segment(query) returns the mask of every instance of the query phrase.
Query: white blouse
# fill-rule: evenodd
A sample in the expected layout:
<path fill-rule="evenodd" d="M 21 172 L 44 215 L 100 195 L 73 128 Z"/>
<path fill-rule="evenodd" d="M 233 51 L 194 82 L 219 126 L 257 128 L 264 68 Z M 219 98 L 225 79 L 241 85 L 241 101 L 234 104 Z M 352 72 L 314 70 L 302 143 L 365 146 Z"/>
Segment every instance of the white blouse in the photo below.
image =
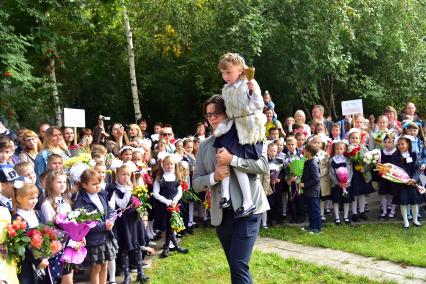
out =
<path fill-rule="evenodd" d="M 23 218 L 27 223 L 28 224 L 28 228 L 34 228 L 40 225 L 39 220 L 34 210 L 28 210 L 20 209 L 21 208 L 17 209 L 17 214 Z"/>
<path fill-rule="evenodd" d="M 71 206 L 66 200 L 59 196 L 55 198 L 56 208 L 57 206 L 56 212 L 49 200 L 46 200 L 42 203 L 41 208 L 41 213 L 43 217 L 46 222 L 49 222 L 53 220 L 57 213 L 66 214 L 72 211 Z"/>
<path fill-rule="evenodd" d="M 164 196 L 160 195 L 160 184 L 157 178 L 154 182 L 153 189 L 153 196 L 162 203 L 163 203 L 168 206 L 173 202 L 177 203 L 180 199 L 182 195 L 182 189 L 180 185 L 178 188 L 178 192 L 175 197 L 171 200 L 166 199 Z M 168 172 L 164 173 L 163 178 L 166 181 L 175 181 L 176 177 L 174 173 L 172 172 Z"/>

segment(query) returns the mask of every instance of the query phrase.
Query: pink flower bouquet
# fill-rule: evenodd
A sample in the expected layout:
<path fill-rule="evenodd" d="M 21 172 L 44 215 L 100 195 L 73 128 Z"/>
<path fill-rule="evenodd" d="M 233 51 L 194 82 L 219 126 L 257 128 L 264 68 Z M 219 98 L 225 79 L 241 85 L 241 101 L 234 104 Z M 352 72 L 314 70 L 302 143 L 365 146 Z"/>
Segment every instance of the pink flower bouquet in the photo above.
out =
<path fill-rule="evenodd" d="M 348 170 L 346 167 L 340 167 L 336 169 L 336 176 L 338 180 L 338 182 L 342 184 L 346 184 L 347 183 L 349 179 L 349 175 Z M 346 186 L 343 186 L 343 196 L 347 196 L 348 194 Z"/>
<path fill-rule="evenodd" d="M 76 242 L 81 242 L 86 235 L 87 235 L 91 228 L 95 227 L 100 220 L 102 215 L 98 211 L 92 212 L 88 212 L 84 209 L 77 209 L 67 214 L 58 214 L 55 219 L 55 223 L 65 231 L 66 231 L 70 239 Z M 66 247 L 62 256 L 61 261 L 68 263 L 81 264 L 84 260 L 87 254 L 87 249 L 83 246 L 76 250 L 70 247 Z"/>

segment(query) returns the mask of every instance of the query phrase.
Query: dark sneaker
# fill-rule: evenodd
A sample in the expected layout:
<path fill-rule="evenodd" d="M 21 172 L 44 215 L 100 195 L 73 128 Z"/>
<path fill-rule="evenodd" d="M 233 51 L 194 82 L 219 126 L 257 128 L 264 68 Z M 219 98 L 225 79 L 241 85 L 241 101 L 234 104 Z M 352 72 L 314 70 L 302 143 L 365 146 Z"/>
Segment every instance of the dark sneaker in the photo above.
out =
<path fill-rule="evenodd" d="M 244 207 L 242 205 L 241 207 L 237 209 L 236 214 L 234 218 L 236 219 L 240 218 L 247 217 L 253 214 L 256 208 L 255 205 L 252 205 L 245 210 L 244 211 Z"/>
<path fill-rule="evenodd" d="M 230 207 L 231 205 L 231 201 L 230 199 L 222 198 L 220 201 L 219 208 L 223 209 L 226 208 Z"/>
<path fill-rule="evenodd" d="M 359 215 L 359 218 L 363 220 L 368 220 L 368 217 L 365 212 L 361 212 Z"/>
<path fill-rule="evenodd" d="M 352 221 L 354 222 L 358 222 L 359 220 L 358 214 L 353 214 L 351 217 Z"/>

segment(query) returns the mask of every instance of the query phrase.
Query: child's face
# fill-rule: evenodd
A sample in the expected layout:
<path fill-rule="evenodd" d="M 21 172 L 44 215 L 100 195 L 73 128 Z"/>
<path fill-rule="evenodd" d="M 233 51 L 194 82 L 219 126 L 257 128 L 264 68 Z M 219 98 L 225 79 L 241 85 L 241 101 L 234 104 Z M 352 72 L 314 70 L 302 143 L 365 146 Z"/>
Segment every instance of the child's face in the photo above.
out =
<path fill-rule="evenodd" d="M 269 136 L 270 140 L 275 140 L 279 138 L 279 131 L 277 130 L 272 130 L 271 132 L 270 130 L 270 134 Z"/>
<path fill-rule="evenodd" d="M 48 163 L 48 169 L 54 171 L 63 169 L 63 162 L 62 158 L 52 158 Z"/>
<path fill-rule="evenodd" d="M 168 160 L 164 160 L 166 161 L 163 161 L 162 166 L 164 171 L 167 172 L 174 172 L 175 166 L 175 165 L 172 161 Z"/>
<path fill-rule="evenodd" d="M 384 118 L 380 118 L 378 121 L 377 125 L 378 125 L 379 130 L 383 131 L 387 130 L 388 120 Z"/>
<path fill-rule="evenodd" d="M 325 127 L 321 125 L 322 126 L 317 126 L 316 128 L 316 132 L 317 134 L 324 133 L 325 133 Z"/>
<path fill-rule="evenodd" d="M 126 150 L 122 152 L 121 157 L 121 158 L 124 163 L 130 161 L 132 158 L 132 151 L 130 150 Z"/>
<path fill-rule="evenodd" d="M 19 208 L 26 210 L 30 210 L 34 209 L 38 201 L 38 193 L 34 193 L 32 194 L 21 196 L 17 196 L 17 200 L 19 203 Z"/>
<path fill-rule="evenodd" d="M 161 130 L 161 126 L 157 125 L 155 125 L 154 128 L 154 132 L 155 134 L 159 134 Z"/>
<path fill-rule="evenodd" d="M 182 152 L 184 150 L 182 142 L 177 142 L 175 145 L 177 153 L 178 152 Z"/>
<path fill-rule="evenodd" d="M 359 144 L 360 142 L 360 137 L 359 133 L 352 133 L 349 138 L 350 145 L 351 144 Z"/>
<path fill-rule="evenodd" d="M 188 154 L 188 155 L 193 153 L 193 143 L 191 142 L 187 142 L 185 146 L 184 147 L 185 153 Z"/>
<path fill-rule="evenodd" d="M 275 143 L 277 146 L 277 153 L 281 153 L 283 150 L 284 146 L 282 141 L 281 140 L 277 140 Z"/>
<path fill-rule="evenodd" d="M 131 175 L 130 171 L 126 170 L 121 170 L 117 172 L 116 179 L 118 184 L 122 185 L 126 185 L 130 183 L 130 179 Z"/>
<path fill-rule="evenodd" d="M 2 164 L 7 162 L 12 155 L 13 153 L 12 149 L 8 148 L 4 149 L 1 149 L 0 152 L 0 163 Z"/>
<path fill-rule="evenodd" d="M 406 132 L 407 132 L 408 135 L 415 137 L 417 137 L 418 133 L 419 130 L 415 128 L 407 128 Z"/>
<path fill-rule="evenodd" d="M 310 144 L 318 148 L 318 149 L 322 149 L 323 148 L 322 145 L 323 147 L 321 140 L 319 139 L 313 139 L 308 143 Z"/>
<path fill-rule="evenodd" d="M 89 193 L 91 194 L 95 194 L 99 192 L 100 192 L 101 188 L 100 186 L 100 182 L 98 178 L 94 177 L 87 182 L 89 183 L 82 183 L 83 188 Z"/>
<path fill-rule="evenodd" d="M 270 95 L 263 95 L 263 99 L 265 104 L 268 104 L 271 100 L 271 99 Z"/>
<path fill-rule="evenodd" d="M 306 137 L 304 136 L 306 135 L 300 135 L 296 138 L 297 140 L 297 146 L 298 148 L 302 148 L 304 146 Z"/>
<path fill-rule="evenodd" d="M 99 166 L 99 165 L 94 168 L 94 169 L 100 176 L 102 181 L 105 180 L 106 174 L 106 166 Z"/>
<path fill-rule="evenodd" d="M 30 180 L 32 184 L 35 184 L 36 182 L 36 176 L 35 172 L 33 168 L 26 168 L 22 169 L 22 170 L 20 175 L 26 177 Z"/>
<path fill-rule="evenodd" d="M 394 147 L 393 141 L 390 139 L 386 139 L 384 142 L 384 148 L 389 151 L 391 151 Z"/>
<path fill-rule="evenodd" d="M 66 191 L 67 187 L 67 179 L 65 175 L 60 175 L 53 179 L 52 184 L 52 188 L 54 193 L 58 195 L 61 195 Z"/>
<path fill-rule="evenodd" d="M 287 118 L 286 121 L 287 125 L 293 125 L 295 123 L 295 119 L 293 118 Z"/>
<path fill-rule="evenodd" d="M 288 141 L 287 143 L 286 141 L 286 146 L 288 150 L 288 151 L 293 152 L 295 152 L 296 147 L 296 143 L 293 141 Z"/>
<path fill-rule="evenodd" d="M 341 132 L 340 130 L 341 129 L 337 127 L 333 127 L 331 130 L 332 136 L 335 137 L 339 137 Z"/>
<path fill-rule="evenodd" d="M 310 159 L 312 158 L 312 154 L 304 148 L 302 151 L 304 157 L 309 160 Z"/>
<path fill-rule="evenodd" d="M 409 146 L 407 142 L 408 141 L 403 140 L 399 140 L 398 143 L 398 148 L 400 152 L 407 152 L 409 148 Z"/>
<path fill-rule="evenodd" d="M 361 117 L 357 117 L 354 122 L 355 128 L 361 129 L 363 126 L 363 118 Z"/>
<path fill-rule="evenodd" d="M 143 157 L 141 153 L 139 152 L 135 152 L 134 154 L 133 152 L 132 158 L 132 162 L 136 164 L 137 166 L 141 166 L 143 162 Z"/>
<path fill-rule="evenodd" d="M 222 75 L 223 80 L 228 84 L 233 84 L 240 79 L 241 76 L 243 72 L 243 67 L 241 66 L 237 66 L 229 63 L 229 64 L 226 65 L 225 69 L 221 69 L 220 71 Z"/>
<path fill-rule="evenodd" d="M 273 146 L 269 146 L 267 152 L 268 156 L 270 159 L 274 159 L 276 157 L 277 153 L 277 146 L 275 145 L 271 145 Z"/>
<path fill-rule="evenodd" d="M 105 155 L 97 155 L 93 157 L 93 159 L 96 163 L 97 164 L 105 164 L 106 159 Z"/>
<path fill-rule="evenodd" d="M 335 147 L 335 154 L 338 155 L 343 155 L 346 149 L 346 147 L 342 144 L 337 144 Z"/>

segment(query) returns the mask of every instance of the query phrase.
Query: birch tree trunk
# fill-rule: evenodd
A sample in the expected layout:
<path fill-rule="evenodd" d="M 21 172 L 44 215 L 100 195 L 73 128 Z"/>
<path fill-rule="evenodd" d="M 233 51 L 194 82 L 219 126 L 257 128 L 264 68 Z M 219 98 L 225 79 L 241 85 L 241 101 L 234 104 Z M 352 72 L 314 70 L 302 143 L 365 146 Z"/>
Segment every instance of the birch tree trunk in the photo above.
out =
<path fill-rule="evenodd" d="M 55 116 L 56 126 L 62 127 L 62 122 L 61 109 L 59 101 L 59 95 L 58 91 L 56 78 L 55 63 L 55 59 L 53 56 L 50 60 L 49 69 L 50 78 L 53 86 L 51 87 L 53 88 L 52 92 L 54 104 L 55 112 Z"/>
<path fill-rule="evenodd" d="M 124 17 L 124 25 L 126 33 L 127 40 L 128 46 L 128 55 L 130 72 L 131 86 L 131 90 L 134 109 L 135 117 L 136 120 L 140 118 L 141 118 L 141 113 L 139 100 L 137 86 L 135 67 L 133 40 L 132 37 L 132 33 L 129 21 L 127 10 L 125 6 L 124 7 L 123 11 Z"/>

